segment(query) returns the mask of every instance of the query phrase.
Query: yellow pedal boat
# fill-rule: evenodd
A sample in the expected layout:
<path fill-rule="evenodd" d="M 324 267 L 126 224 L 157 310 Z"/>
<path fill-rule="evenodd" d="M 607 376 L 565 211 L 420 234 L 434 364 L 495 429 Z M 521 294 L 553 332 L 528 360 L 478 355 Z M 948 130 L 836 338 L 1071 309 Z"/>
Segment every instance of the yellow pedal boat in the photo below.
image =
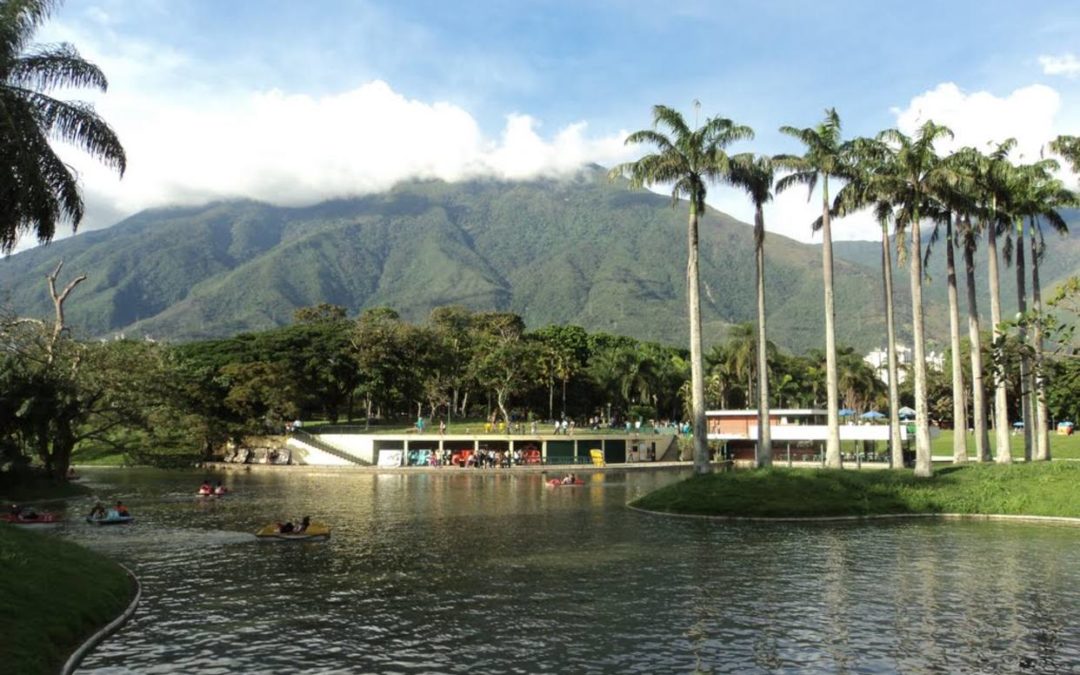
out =
<path fill-rule="evenodd" d="M 278 523 L 271 523 L 259 529 L 254 535 L 261 541 L 314 541 L 329 539 L 331 531 L 329 527 L 323 523 L 311 522 L 303 532 L 278 532 Z"/>

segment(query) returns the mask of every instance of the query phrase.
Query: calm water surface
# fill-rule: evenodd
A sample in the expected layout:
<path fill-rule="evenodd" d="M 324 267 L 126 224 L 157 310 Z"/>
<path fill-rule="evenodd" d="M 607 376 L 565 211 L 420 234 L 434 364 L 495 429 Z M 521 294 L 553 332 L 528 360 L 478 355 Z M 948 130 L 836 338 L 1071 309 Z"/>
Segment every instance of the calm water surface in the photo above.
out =
<path fill-rule="evenodd" d="M 140 576 L 145 594 L 132 621 L 84 660 L 80 673 L 507 672 L 676 672 L 947 673 L 1080 672 L 1080 528 L 1008 523 L 903 522 L 843 525 L 748 525 L 665 518 L 629 511 L 626 501 L 687 474 L 677 472 L 614 472 L 591 476 L 582 488 L 545 488 L 542 475 L 489 472 L 410 475 L 307 471 L 236 473 L 225 478 L 236 493 L 213 501 L 194 497 L 201 474 L 144 470 L 95 470 L 84 472 L 100 497 L 128 501 L 137 519 L 132 526 L 101 528 L 71 523 L 60 533 L 123 561 Z M 333 525 L 333 538 L 323 543 L 256 542 L 251 533 L 267 522 L 306 514 Z M 88 500 L 70 504 L 71 512 L 90 509 Z"/>

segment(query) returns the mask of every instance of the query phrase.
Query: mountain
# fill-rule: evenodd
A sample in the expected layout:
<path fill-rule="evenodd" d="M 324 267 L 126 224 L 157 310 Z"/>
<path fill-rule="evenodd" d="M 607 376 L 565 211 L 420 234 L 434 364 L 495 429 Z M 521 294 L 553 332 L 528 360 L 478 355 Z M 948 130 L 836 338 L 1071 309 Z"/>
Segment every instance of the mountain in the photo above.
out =
<path fill-rule="evenodd" d="M 0 260 L 0 297 L 21 315 L 52 316 L 43 277 L 62 259 L 65 275 L 89 275 L 67 303 L 67 320 L 82 336 L 145 335 L 176 341 L 229 335 L 289 323 L 295 308 L 325 302 L 346 306 L 351 316 L 373 306 L 391 306 L 411 321 L 423 321 L 433 307 L 448 304 L 521 313 L 531 329 L 557 322 L 679 345 L 686 343 L 685 297 L 686 207 L 672 208 L 669 198 L 608 181 L 602 169 L 592 168 L 571 179 L 518 182 L 477 181 L 453 184 L 436 181 L 411 182 L 381 194 L 290 209 L 246 201 L 144 211 L 108 229 L 88 232 Z M 711 209 L 701 221 L 702 313 L 706 342 L 722 342 L 731 324 L 754 319 L 753 239 L 751 227 Z M 782 347 L 799 352 L 822 346 L 824 325 L 819 247 L 770 234 L 766 246 L 770 337 Z M 864 350 L 884 344 L 881 281 L 876 261 L 866 265 L 855 255 L 836 260 L 837 341 Z M 927 305 L 928 333 L 944 344 L 948 325 L 943 302 L 932 300 Z M 910 317 L 907 285 L 898 281 L 898 317 Z"/>
<path fill-rule="evenodd" d="M 1053 290 L 1070 276 L 1080 273 L 1080 211 L 1068 208 L 1061 213 L 1068 226 L 1068 232 L 1060 233 L 1049 230 L 1044 231 L 1046 252 L 1039 269 L 1044 302 L 1052 295 Z M 936 243 L 931 241 L 932 226 L 924 229 L 924 252 L 929 245 L 931 253 L 923 275 L 930 280 L 924 286 L 924 302 L 947 307 L 946 254 L 943 247 L 945 228 L 940 226 L 940 238 Z M 834 245 L 834 255 L 850 262 L 880 269 L 881 242 L 851 241 L 836 241 Z M 998 266 L 1003 318 L 1011 318 L 1017 311 L 1016 268 L 1003 262 Z M 975 256 L 977 302 L 981 318 L 988 319 L 990 310 L 986 252 L 984 235 Z M 966 321 L 966 292 L 962 251 L 956 250 L 956 261 L 961 307 L 961 320 Z M 898 267 L 894 260 L 895 284 L 902 285 L 906 293 L 910 283 L 907 260 Z M 1030 305 L 1031 264 L 1030 248 L 1025 247 L 1026 279 L 1028 299 Z M 1001 238 L 998 243 L 999 255 L 1005 250 L 1005 240 Z M 891 237 L 891 249 L 896 251 L 896 238 Z M 837 230 L 842 233 L 843 221 L 839 220 Z M 910 248 L 910 238 L 903 243 Z M 960 327 L 966 331 L 966 322 Z"/>

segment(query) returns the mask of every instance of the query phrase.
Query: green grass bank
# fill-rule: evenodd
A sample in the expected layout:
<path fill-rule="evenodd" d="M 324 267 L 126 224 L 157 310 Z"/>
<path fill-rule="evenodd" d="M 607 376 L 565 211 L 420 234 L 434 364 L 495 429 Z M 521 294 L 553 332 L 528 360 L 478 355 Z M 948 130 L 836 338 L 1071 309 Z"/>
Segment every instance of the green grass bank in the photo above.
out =
<path fill-rule="evenodd" d="M 773 468 L 768 470 L 738 471 L 699 476 L 659 489 L 632 502 L 631 506 L 659 512 L 736 517 L 808 517 L 951 513 L 1080 517 L 1080 464 L 1070 462 L 1010 465 L 975 465 L 938 467 L 931 479 L 917 479 L 910 470 L 862 472 L 838 470 Z"/>
<path fill-rule="evenodd" d="M 0 630 L 0 671 L 30 675 L 58 672 L 66 659 L 86 638 L 121 614 L 135 594 L 133 582 L 118 564 L 101 555 L 47 534 L 29 531 L 0 523 Z"/>

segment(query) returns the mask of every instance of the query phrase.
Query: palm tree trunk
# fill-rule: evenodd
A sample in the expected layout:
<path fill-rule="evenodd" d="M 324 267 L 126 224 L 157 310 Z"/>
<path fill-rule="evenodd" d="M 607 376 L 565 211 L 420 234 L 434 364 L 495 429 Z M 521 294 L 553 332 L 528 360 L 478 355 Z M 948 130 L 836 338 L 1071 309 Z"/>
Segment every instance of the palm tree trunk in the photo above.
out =
<path fill-rule="evenodd" d="M 562 410 L 565 415 L 566 409 L 566 397 L 567 383 L 568 379 L 565 377 L 562 381 Z"/>
<path fill-rule="evenodd" d="M 900 431 L 898 381 L 898 374 L 894 317 L 893 284 L 890 246 L 887 223 L 882 223 L 882 266 L 884 281 L 887 335 L 888 383 L 890 431 L 890 447 L 892 468 L 903 468 L 903 450 Z"/>
<path fill-rule="evenodd" d="M 950 315 L 950 335 L 952 355 L 953 415 L 953 463 L 964 463 L 968 461 L 967 450 L 967 424 L 965 391 L 961 358 L 959 305 L 955 263 L 953 218 L 951 212 L 947 218 L 946 249 L 948 296 Z"/>
<path fill-rule="evenodd" d="M 688 238 L 687 293 L 690 328 L 691 390 L 695 474 L 709 474 L 711 470 L 708 453 L 705 411 L 702 343 L 699 292 L 698 227 L 696 195 L 691 197 L 688 224 Z"/>
<path fill-rule="evenodd" d="M 825 465 L 830 468 L 842 468 L 842 461 L 840 441 L 837 361 L 835 335 L 835 322 L 833 268 L 833 256 L 828 194 L 828 176 L 823 177 L 823 213 L 822 236 L 825 319 L 826 345 L 827 430 Z"/>
<path fill-rule="evenodd" d="M 755 215 L 755 232 L 757 299 L 757 348 L 758 392 L 758 435 L 757 444 L 758 450 L 756 465 L 760 467 L 769 467 L 772 462 L 772 453 L 769 411 L 767 346 L 766 335 L 766 313 L 764 257 L 764 219 L 762 205 L 757 203 Z"/>
<path fill-rule="evenodd" d="M 1033 370 L 1035 384 L 1034 411 L 1034 445 L 1036 461 L 1047 461 L 1051 460 L 1049 425 L 1046 403 L 1046 392 L 1043 374 L 1043 348 L 1041 297 L 1038 248 L 1035 223 L 1031 222 L 1030 236 L 1032 271 L 1032 291 L 1033 295 L 1032 310 L 1035 320 L 1033 324 L 1034 365 Z"/>
<path fill-rule="evenodd" d="M 554 419 L 553 412 L 554 388 L 554 381 L 549 379 L 549 412 L 548 419 Z"/>
<path fill-rule="evenodd" d="M 1024 457 L 1027 462 L 1032 461 L 1032 436 L 1031 381 L 1030 362 L 1027 352 L 1027 329 L 1022 321 L 1018 326 L 1018 336 L 1021 347 L 1020 358 L 1020 375 L 1021 407 L 1023 427 L 1024 451 Z M 1017 283 L 1018 312 L 1022 317 L 1026 312 L 1027 305 L 1026 296 L 1026 277 L 1024 245 L 1025 241 L 1023 217 L 1018 219 L 1018 230 L 1016 236 L 1015 257 L 1015 268 Z"/>
<path fill-rule="evenodd" d="M 964 252 L 968 311 L 968 323 L 972 380 L 972 399 L 975 435 L 975 453 L 978 462 L 986 462 L 990 460 L 990 447 L 989 442 L 981 347 L 981 339 L 977 301 L 974 259 L 975 237 L 970 233 L 970 223 L 968 223 L 968 234 L 965 238 Z"/>
<path fill-rule="evenodd" d="M 916 457 L 915 476 L 928 477 L 932 475 L 930 438 L 927 399 L 927 380 L 925 354 L 922 297 L 922 261 L 921 234 L 918 209 L 911 222 L 911 240 L 910 273 L 913 320 L 913 353 L 914 389 L 916 416 Z"/>
<path fill-rule="evenodd" d="M 1008 408 L 1007 385 L 1001 359 L 995 358 L 994 370 L 995 390 L 995 412 L 994 417 L 996 437 L 995 462 L 1002 464 L 1012 463 Z M 996 235 L 996 224 L 992 220 L 987 224 L 988 240 L 988 271 L 990 291 L 991 317 L 993 326 L 994 354 L 1001 354 L 1003 337 L 1001 325 L 1000 290 Z"/>

